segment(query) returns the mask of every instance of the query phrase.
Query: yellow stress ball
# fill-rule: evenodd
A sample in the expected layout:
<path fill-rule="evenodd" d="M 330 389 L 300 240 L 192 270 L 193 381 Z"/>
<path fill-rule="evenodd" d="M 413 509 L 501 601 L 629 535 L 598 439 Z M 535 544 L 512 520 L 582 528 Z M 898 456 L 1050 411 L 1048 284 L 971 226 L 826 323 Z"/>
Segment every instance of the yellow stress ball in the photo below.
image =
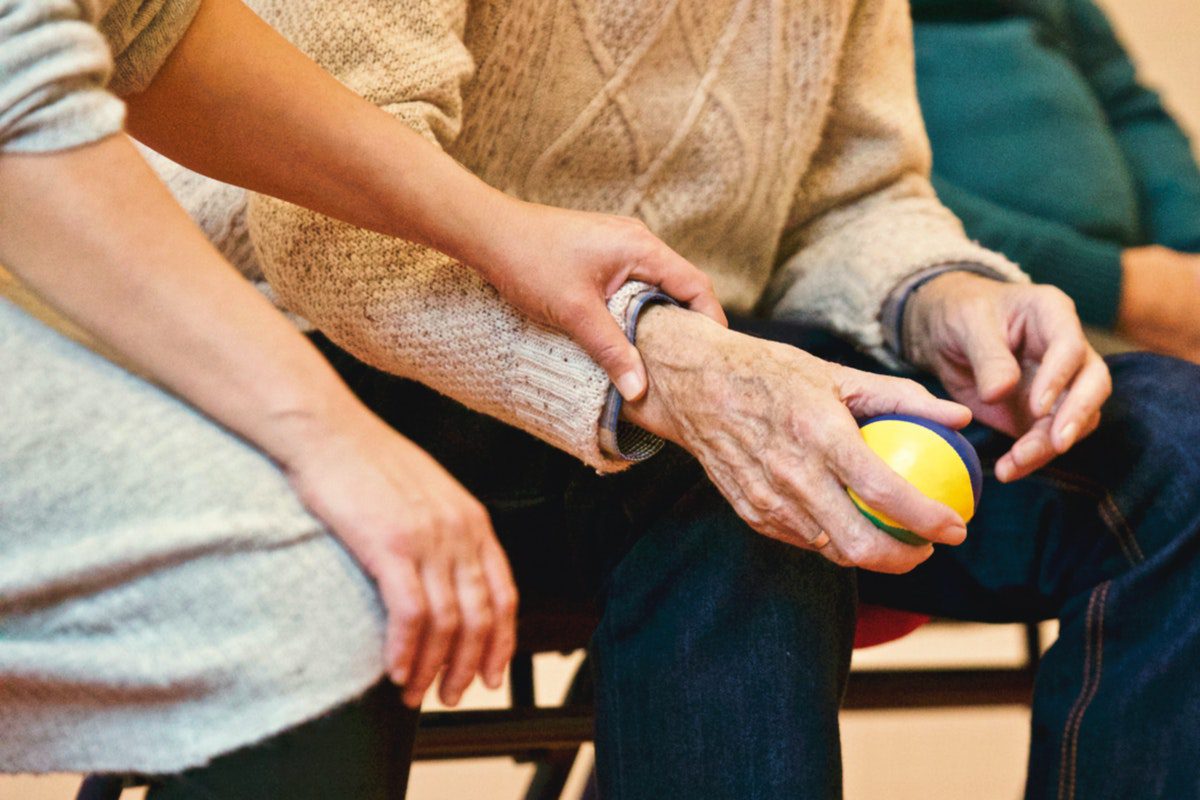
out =
<path fill-rule="evenodd" d="M 982 471 L 979 458 L 973 446 L 958 432 L 940 424 L 920 417 L 896 414 L 872 418 L 862 423 L 860 430 L 868 446 L 894 470 L 927 496 L 952 508 L 967 522 L 973 517 L 979 501 L 982 487 Z M 898 522 L 869 506 L 852 490 L 848 490 L 850 497 L 862 513 L 875 525 L 899 540 L 911 544 L 924 544 L 927 540 L 901 526 Z"/>

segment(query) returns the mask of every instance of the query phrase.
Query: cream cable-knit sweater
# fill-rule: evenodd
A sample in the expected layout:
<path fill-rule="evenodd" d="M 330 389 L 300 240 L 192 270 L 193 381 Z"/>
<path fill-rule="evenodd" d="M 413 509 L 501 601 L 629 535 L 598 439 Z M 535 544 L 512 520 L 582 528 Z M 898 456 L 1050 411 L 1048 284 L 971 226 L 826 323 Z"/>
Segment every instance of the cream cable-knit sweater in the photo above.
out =
<path fill-rule="evenodd" d="M 916 101 L 907 4 L 899 0 L 417 0 L 382 4 L 368 0 L 251 0 L 257 11 L 346 84 L 437 142 L 491 184 L 519 197 L 550 204 L 640 216 L 662 238 L 710 274 L 728 311 L 765 313 L 830 328 L 883 355 L 879 312 L 889 292 L 907 276 L 936 264 L 973 261 L 1013 280 L 1025 278 L 1010 262 L 967 241 L 958 222 L 937 202 L 926 178 L 931 160 Z M 435 251 L 354 228 L 272 198 L 253 196 L 248 203 L 249 226 L 263 271 L 283 301 L 360 358 L 384 370 L 420 380 L 480 410 L 519 426 L 603 470 L 624 465 L 600 452 L 597 430 L 609 382 L 575 345 L 514 313 L 476 274 Z M 611 304 L 619 316 L 630 288 Z"/>
<path fill-rule="evenodd" d="M 937 203 L 926 179 L 930 159 L 915 96 L 908 10 L 903 0 L 640 0 L 417 0 L 382 5 L 365 0 L 256 0 L 258 12 L 344 82 L 433 139 L 491 184 L 520 197 L 557 205 L 637 215 L 672 246 L 710 273 L 730 312 L 762 311 L 832 328 L 869 348 L 882 349 L 878 313 L 889 291 L 907 275 L 940 262 L 977 262 L 1015 279 L 1020 274 L 1009 262 L 966 241 L 959 223 Z M 475 274 L 434 251 L 346 226 L 274 199 L 253 197 L 248 217 L 264 271 L 282 300 L 359 357 L 387 371 L 418 378 L 474 407 L 520 426 L 602 468 L 618 467 L 597 448 L 597 426 L 608 383 L 575 345 L 530 324 L 502 303 Z"/>

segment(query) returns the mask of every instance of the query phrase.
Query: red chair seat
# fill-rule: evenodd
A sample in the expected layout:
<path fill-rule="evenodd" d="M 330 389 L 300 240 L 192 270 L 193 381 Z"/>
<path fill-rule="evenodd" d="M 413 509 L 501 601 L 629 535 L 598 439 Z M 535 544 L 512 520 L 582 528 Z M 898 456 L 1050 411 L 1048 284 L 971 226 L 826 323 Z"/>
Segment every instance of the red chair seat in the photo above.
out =
<path fill-rule="evenodd" d="M 929 621 L 929 616 L 917 613 L 864 604 L 860 604 L 854 645 L 855 649 L 875 646 L 901 638 L 909 634 Z"/>

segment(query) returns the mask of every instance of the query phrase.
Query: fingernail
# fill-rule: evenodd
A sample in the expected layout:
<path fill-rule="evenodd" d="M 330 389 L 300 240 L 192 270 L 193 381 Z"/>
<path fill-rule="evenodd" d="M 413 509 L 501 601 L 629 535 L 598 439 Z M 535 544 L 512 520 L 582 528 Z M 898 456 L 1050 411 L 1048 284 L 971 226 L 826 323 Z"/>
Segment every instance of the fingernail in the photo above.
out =
<path fill-rule="evenodd" d="M 959 541 L 966 538 L 967 530 L 965 525 L 955 524 L 945 530 L 946 538 L 956 541 Z"/>
<path fill-rule="evenodd" d="M 1025 466 L 1032 462 L 1041 452 L 1042 448 L 1040 443 L 1037 439 L 1020 442 L 1012 451 L 1013 460 L 1017 466 Z"/>
<path fill-rule="evenodd" d="M 1069 422 L 1062 430 L 1060 434 L 1060 444 L 1059 449 L 1064 452 L 1073 445 L 1078 432 L 1078 425 L 1074 422 Z"/>
<path fill-rule="evenodd" d="M 400 669 L 393 670 L 390 675 L 392 682 L 399 686 L 403 686 L 407 682 L 408 676 L 408 670 L 405 668 L 398 668 Z"/>
<path fill-rule="evenodd" d="M 1053 391 L 1047 390 L 1041 397 L 1039 401 L 1039 406 L 1038 413 L 1044 415 L 1050 412 L 1054 401 L 1055 396 Z"/>
<path fill-rule="evenodd" d="M 616 381 L 616 385 L 618 390 L 624 399 L 628 401 L 633 401 L 639 398 L 644 389 L 644 381 L 637 371 L 631 370 L 618 377 Z"/>

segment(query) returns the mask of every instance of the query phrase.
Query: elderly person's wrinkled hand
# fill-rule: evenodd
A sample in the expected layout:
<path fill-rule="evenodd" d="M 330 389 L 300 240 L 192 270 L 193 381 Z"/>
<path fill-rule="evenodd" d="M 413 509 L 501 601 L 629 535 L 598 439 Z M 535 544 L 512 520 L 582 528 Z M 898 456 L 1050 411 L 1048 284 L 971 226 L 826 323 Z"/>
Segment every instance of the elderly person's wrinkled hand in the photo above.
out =
<path fill-rule="evenodd" d="M 651 385 L 645 400 L 629 406 L 628 419 L 688 449 L 699 460 L 718 489 L 752 528 L 764 535 L 819 552 L 839 564 L 896 573 L 910 570 L 931 555 L 932 547 L 903 544 L 871 525 L 852 503 L 845 489 L 852 488 L 864 501 L 933 543 L 958 544 L 966 537 L 965 522 L 950 508 L 924 496 L 866 447 L 855 419 L 893 412 L 921 415 L 955 428 L 968 424 L 971 412 L 956 403 L 936 398 L 914 381 L 869 374 L 818 359 L 797 348 L 729 331 L 694 313 L 662 305 L 646 311 L 638 326 L 638 344 L 648 367 Z"/>
<path fill-rule="evenodd" d="M 996 463 L 995 474 L 1002 481 L 1017 480 L 1048 464 L 1094 430 L 1099 423 L 1101 407 L 1113 389 L 1107 366 L 1087 341 L 1071 300 L 1056 287 L 1005 283 L 964 272 L 950 272 L 931 280 L 910 298 L 904 322 L 905 353 L 913 363 L 936 374 L 953 398 L 970 408 L 977 420 L 1017 439 L 1012 448 Z"/>

